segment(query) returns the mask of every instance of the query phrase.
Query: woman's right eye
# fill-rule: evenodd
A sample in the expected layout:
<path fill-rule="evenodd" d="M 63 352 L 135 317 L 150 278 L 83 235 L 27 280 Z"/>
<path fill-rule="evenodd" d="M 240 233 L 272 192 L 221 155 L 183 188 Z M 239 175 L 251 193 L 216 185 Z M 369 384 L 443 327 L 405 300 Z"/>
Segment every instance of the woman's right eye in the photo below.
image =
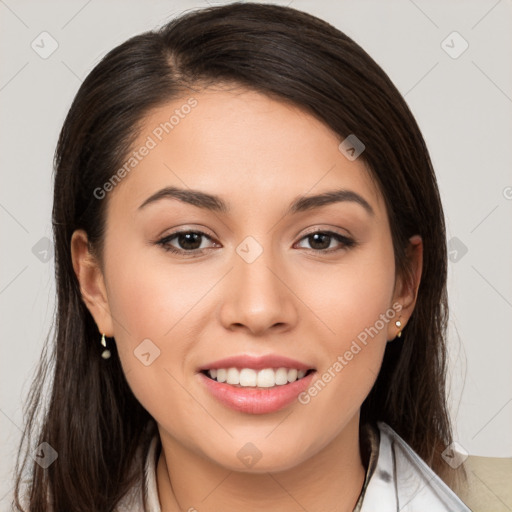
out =
<path fill-rule="evenodd" d="M 205 247 L 201 247 L 201 239 L 206 238 L 212 241 L 211 237 L 200 231 L 183 230 L 185 231 L 178 231 L 164 237 L 157 242 L 156 243 L 162 246 L 167 251 L 177 254 L 181 254 L 189 256 L 194 255 L 198 252 L 201 254 L 205 251 Z M 170 243 L 176 238 L 177 243 L 182 247 L 178 248 Z"/>

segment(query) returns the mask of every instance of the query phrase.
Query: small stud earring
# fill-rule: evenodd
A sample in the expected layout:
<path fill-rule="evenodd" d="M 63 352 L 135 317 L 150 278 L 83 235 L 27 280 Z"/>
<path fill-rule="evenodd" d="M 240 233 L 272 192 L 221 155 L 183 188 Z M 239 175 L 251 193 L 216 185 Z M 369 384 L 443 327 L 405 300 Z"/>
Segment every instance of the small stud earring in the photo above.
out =
<path fill-rule="evenodd" d="M 396 336 L 396 337 L 400 338 L 402 334 L 402 332 L 400 328 L 402 327 L 402 322 L 399 320 L 398 319 L 395 323 L 396 326 L 399 330 Z"/>
<path fill-rule="evenodd" d="M 102 352 L 102 357 L 105 359 L 107 359 L 111 357 L 111 353 L 110 350 L 106 349 Z M 107 346 L 106 344 L 105 335 L 106 334 L 102 334 L 101 345 L 105 347 Z"/>

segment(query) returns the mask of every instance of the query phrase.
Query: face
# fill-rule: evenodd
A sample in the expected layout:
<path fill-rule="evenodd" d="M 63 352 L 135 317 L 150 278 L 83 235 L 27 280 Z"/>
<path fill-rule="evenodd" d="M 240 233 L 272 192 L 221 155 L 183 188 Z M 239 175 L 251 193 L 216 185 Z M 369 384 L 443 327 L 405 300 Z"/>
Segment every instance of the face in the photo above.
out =
<path fill-rule="evenodd" d="M 245 89 L 228 90 L 217 88 L 193 94 L 154 110 L 146 117 L 125 175 L 103 200 L 108 201 L 103 273 L 86 289 L 88 305 L 100 331 L 114 337 L 126 377 L 136 397 L 158 423 L 161 435 L 174 445 L 227 468 L 251 471 L 277 471 L 295 466 L 320 452 L 358 420 L 359 409 L 377 377 L 387 341 L 396 337 L 400 306 L 403 302 L 395 272 L 393 246 L 384 202 L 361 158 L 350 160 L 337 148 L 342 139 L 317 119 L 294 107 Z M 252 468 L 243 457 L 263 454 Z M 314 200 L 309 198 L 331 192 L 330 200 Z"/>

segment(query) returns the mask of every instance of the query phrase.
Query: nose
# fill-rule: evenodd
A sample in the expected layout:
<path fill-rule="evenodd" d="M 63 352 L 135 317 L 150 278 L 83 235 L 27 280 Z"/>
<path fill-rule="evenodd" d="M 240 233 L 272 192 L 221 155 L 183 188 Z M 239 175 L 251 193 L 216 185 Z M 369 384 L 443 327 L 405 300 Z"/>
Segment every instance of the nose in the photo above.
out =
<path fill-rule="evenodd" d="M 270 250 L 264 250 L 260 256 L 254 261 L 249 263 L 235 253 L 233 259 L 234 267 L 225 280 L 224 287 L 223 300 L 220 311 L 220 318 L 224 327 L 229 330 L 245 330 L 257 336 L 291 329 L 296 323 L 298 318 L 297 303 L 298 299 L 293 292 L 289 276 L 282 262 L 278 265 Z"/>

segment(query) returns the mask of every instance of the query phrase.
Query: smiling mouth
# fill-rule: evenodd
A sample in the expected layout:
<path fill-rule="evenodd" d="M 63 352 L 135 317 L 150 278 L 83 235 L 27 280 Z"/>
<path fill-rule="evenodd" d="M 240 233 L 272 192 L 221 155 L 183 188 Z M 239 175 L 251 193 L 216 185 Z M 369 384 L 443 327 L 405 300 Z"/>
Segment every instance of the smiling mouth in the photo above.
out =
<path fill-rule="evenodd" d="M 268 388 L 287 385 L 300 380 L 316 370 L 313 369 L 305 370 L 300 370 L 293 368 L 287 368 L 283 367 L 277 368 L 265 368 L 260 370 L 256 370 L 249 368 L 239 368 L 231 367 L 229 368 L 224 368 L 205 370 L 201 371 L 205 376 L 217 382 L 232 385 L 233 387 Z"/>

